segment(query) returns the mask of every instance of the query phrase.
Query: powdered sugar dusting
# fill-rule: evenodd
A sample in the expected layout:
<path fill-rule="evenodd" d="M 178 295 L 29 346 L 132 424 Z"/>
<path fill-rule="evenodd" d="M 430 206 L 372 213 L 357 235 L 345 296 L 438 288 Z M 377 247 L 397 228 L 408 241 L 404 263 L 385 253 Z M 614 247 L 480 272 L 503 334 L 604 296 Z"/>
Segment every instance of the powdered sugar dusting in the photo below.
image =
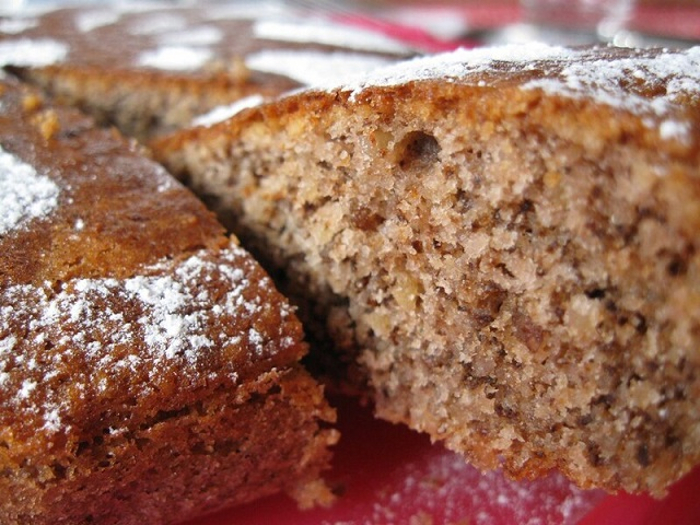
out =
<path fill-rule="evenodd" d="M 154 164 L 154 172 L 152 176 L 153 180 L 157 181 L 157 193 L 164 193 L 171 190 L 181 188 L 180 183 L 171 175 L 168 172 L 161 164 Z"/>
<path fill-rule="evenodd" d="M 601 493 L 579 490 L 562 476 L 553 474 L 547 477 L 533 481 L 510 481 L 497 471 L 483 473 L 467 464 L 463 458 L 437 446 L 418 461 L 405 463 L 393 476 L 397 481 L 392 490 L 380 495 L 372 510 L 372 523 L 394 523 L 404 520 L 410 508 L 432 517 L 434 523 L 468 523 L 476 525 L 493 525 L 507 523 L 515 523 L 525 525 L 544 525 L 548 524 L 573 525 L 601 498 Z M 421 523 L 419 514 L 414 516 L 416 523 Z"/>
<path fill-rule="evenodd" d="M 18 34 L 35 27 L 39 24 L 38 18 L 26 17 L 23 18 L 19 17 L 17 18 L 11 18 L 0 20 L 0 32 L 7 34 Z"/>
<path fill-rule="evenodd" d="M 661 123 L 659 127 L 659 132 L 662 139 L 677 139 L 681 140 L 688 135 L 690 128 L 689 123 L 670 119 Z"/>
<path fill-rule="evenodd" d="M 647 113 L 662 117 L 668 114 L 679 98 L 685 94 L 700 92 L 700 46 L 679 52 L 667 52 L 654 57 L 644 56 L 624 57 L 573 62 L 564 65 L 559 72 L 551 78 L 535 80 L 525 85 L 526 89 L 540 88 L 550 93 L 560 94 L 577 98 L 590 97 L 604 104 L 642 114 Z M 674 125 L 666 124 L 664 135 L 676 136 L 684 124 L 676 122 Z M 659 92 L 649 96 L 640 94 L 645 89 L 652 89 Z M 626 90 L 620 87 L 627 84 L 631 84 Z M 662 86 L 663 90 L 653 89 Z"/>
<path fill-rule="evenodd" d="M 0 145 L 0 235 L 19 227 L 33 219 L 46 216 L 57 206 L 59 191 L 58 186 L 46 176 L 38 174 L 34 168 L 6 151 Z"/>
<path fill-rule="evenodd" d="M 226 2 L 213 4 L 209 3 L 205 3 L 201 7 L 203 15 L 209 20 L 255 20 L 263 18 L 278 17 L 281 15 L 289 16 L 288 6 L 283 3 L 277 2 L 263 2 L 251 0 L 239 0 L 235 2 Z"/>
<path fill-rule="evenodd" d="M 268 306 L 247 278 L 252 264 L 239 247 L 230 247 L 215 258 L 203 251 L 175 264 L 167 260 L 145 269 L 143 274 L 125 279 L 108 278 L 74 279 L 58 285 L 11 285 L 0 294 L 0 403 L 10 403 L 15 409 L 42 417 L 46 432 L 58 432 L 62 427 L 62 415 L 70 410 L 63 388 L 78 388 L 97 396 L 107 396 L 119 390 L 124 381 L 137 381 L 143 391 L 158 387 L 161 378 L 173 374 L 166 371 L 175 369 L 180 384 L 211 380 L 201 375 L 207 366 L 216 366 L 217 374 L 235 380 L 239 372 L 226 361 L 212 365 L 205 364 L 227 349 L 243 346 L 248 355 L 265 356 L 281 347 L 295 344 L 290 339 L 270 346 L 271 335 L 256 326 L 255 318 Z M 66 376 L 68 369 L 84 371 L 84 377 Z M 291 311 L 288 306 L 283 306 L 283 317 Z"/>
<path fill-rule="evenodd" d="M 104 9 L 102 10 L 94 10 L 80 11 L 76 13 L 75 22 L 78 31 L 85 33 L 92 31 L 97 28 L 107 26 L 118 22 L 121 17 L 121 13 L 117 11 Z"/>
<path fill-rule="evenodd" d="M 133 22 L 128 30 L 132 35 L 154 35 L 161 34 L 172 31 L 178 31 L 185 30 L 188 25 L 187 19 L 181 14 L 164 12 L 163 13 L 141 16 L 137 21 Z"/>
<path fill-rule="evenodd" d="M 238 100 L 229 105 L 219 106 L 206 113 L 195 118 L 192 123 L 193 126 L 211 126 L 217 123 L 225 120 L 245 109 L 259 105 L 263 103 L 264 99 L 261 95 L 252 95 Z"/>
<path fill-rule="evenodd" d="M 159 44 L 167 46 L 205 46 L 219 43 L 224 37 L 224 33 L 218 27 L 206 25 L 190 27 L 182 30 L 164 33 L 158 37 Z"/>
<path fill-rule="evenodd" d="M 0 41 L 0 67 L 10 65 L 25 67 L 39 67 L 49 65 L 64 60 L 67 55 L 70 47 L 65 43 L 50 39 L 37 39 L 21 38 L 8 40 Z"/>
<path fill-rule="evenodd" d="M 329 20 L 287 17 L 279 20 L 257 20 L 252 29 L 256 38 L 287 42 L 310 43 L 330 45 L 351 49 L 391 53 L 404 53 L 410 50 L 406 45 L 381 33 L 350 26 L 330 23 Z"/>
<path fill-rule="evenodd" d="M 127 0 L 114 0 L 110 2 L 110 8 L 126 14 L 130 14 L 147 13 L 153 11 L 167 9 L 174 9 L 172 2 L 166 0 L 160 1 L 151 0 L 147 1 Z"/>
<path fill-rule="evenodd" d="M 653 118 L 644 122 L 651 126 L 664 126 L 659 130 L 663 138 L 680 138 L 688 128 L 686 121 L 666 120 L 677 106 L 679 98 L 700 92 L 700 46 L 680 51 L 649 52 L 642 50 L 626 54 L 613 49 L 575 49 L 532 43 L 532 44 L 463 50 L 407 61 L 377 70 L 340 88 L 345 91 L 351 91 L 353 99 L 367 88 L 373 86 L 391 86 L 417 81 L 440 79 L 449 82 L 471 83 L 486 87 L 490 82 L 484 79 L 484 73 L 494 74 L 493 78 L 499 78 L 500 74 L 518 74 L 532 70 L 534 78 L 523 85 L 523 89 L 539 89 L 551 94 L 578 99 L 591 99 L 599 103 Z"/>
<path fill-rule="evenodd" d="M 392 86 L 414 81 L 444 79 L 451 81 L 464 78 L 474 74 L 493 69 L 497 65 L 510 64 L 513 68 L 520 69 L 534 61 L 564 60 L 569 61 L 577 60 L 581 52 L 567 48 L 534 43 L 530 45 L 495 47 L 491 48 L 461 49 L 451 52 L 400 62 L 373 72 L 367 76 L 341 87 L 345 91 L 351 91 L 356 94 L 370 86 Z"/>
<path fill-rule="evenodd" d="M 336 84 L 348 81 L 357 76 L 387 65 L 390 61 L 379 56 L 371 56 L 354 53 L 340 52 L 331 53 L 318 51 L 282 50 L 264 50 L 247 56 L 245 62 L 247 67 L 254 70 L 285 76 L 306 85 L 319 85 Z"/>
<path fill-rule="evenodd" d="M 183 46 L 163 46 L 156 49 L 144 51 L 139 57 L 137 61 L 140 66 L 150 67 L 163 70 L 182 71 L 194 70 L 203 66 L 212 56 L 211 50 L 207 48 L 198 48 Z"/>

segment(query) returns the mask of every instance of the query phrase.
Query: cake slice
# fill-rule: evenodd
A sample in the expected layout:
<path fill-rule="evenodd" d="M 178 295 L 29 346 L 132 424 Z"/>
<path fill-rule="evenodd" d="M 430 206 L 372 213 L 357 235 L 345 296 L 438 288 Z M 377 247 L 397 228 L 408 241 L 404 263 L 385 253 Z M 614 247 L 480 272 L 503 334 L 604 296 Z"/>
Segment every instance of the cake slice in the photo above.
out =
<path fill-rule="evenodd" d="M 0 16 L 0 66 L 13 66 L 15 73 L 66 103 L 80 107 L 104 124 L 114 124 L 125 134 L 143 139 L 185 126 L 199 115 L 242 99 L 257 101 L 323 79 L 334 79 L 337 83 L 348 75 L 368 70 L 405 56 L 412 51 L 384 36 L 309 17 L 308 13 L 282 6 L 275 2 L 200 3 L 186 7 L 157 3 L 113 1 L 96 5 L 46 9 L 34 14 L 28 6 L 22 13 Z"/>
<path fill-rule="evenodd" d="M 49 105 L 36 92 L 7 79 L 0 84 L 0 491 L 0 524 L 115 524 L 172 523 L 279 491 L 287 491 L 303 505 L 328 502 L 331 496 L 319 475 L 327 466 L 338 433 L 330 427 L 336 415 L 326 402 L 321 388 L 298 363 L 307 350 L 300 324 L 290 306 L 256 262 L 223 229 L 201 202 L 156 164 L 142 156 L 142 150 L 113 131 L 95 128 L 91 120 L 75 111 Z"/>
<path fill-rule="evenodd" d="M 512 477 L 532 478 L 557 468 L 583 487 L 659 494 L 700 461 L 700 264 L 697 234 L 700 220 L 700 47 L 679 52 L 606 48 L 571 49 L 534 45 L 488 48 L 418 59 L 378 71 L 342 87 L 313 89 L 243 112 L 218 126 L 188 130 L 153 143 L 157 157 L 231 221 L 243 240 L 288 282 L 309 319 L 324 321 L 326 334 L 362 380 L 379 416 L 425 432 L 483 469 L 503 468 Z"/>

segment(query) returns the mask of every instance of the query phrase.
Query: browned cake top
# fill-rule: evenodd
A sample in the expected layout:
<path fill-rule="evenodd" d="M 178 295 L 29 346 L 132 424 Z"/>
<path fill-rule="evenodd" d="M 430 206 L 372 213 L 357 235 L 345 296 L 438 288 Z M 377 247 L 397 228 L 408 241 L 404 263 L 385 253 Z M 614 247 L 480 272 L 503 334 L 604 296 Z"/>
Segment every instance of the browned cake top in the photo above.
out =
<path fill-rule="evenodd" d="M 0 128 L 0 162 L 3 167 L 2 217 L 0 227 L 0 284 L 33 284 L 76 276 L 128 276 L 137 265 L 156 261 L 198 248 L 223 244 L 222 229 L 210 212 L 156 163 L 146 160 L 136 143 L 127 142 L 111 131 L 93 128 L 89 119 L 74 111 L 63 108 L 45 106 L 37 93 L 5 83 L 1 87 Z"/>
<path fill-rule="evenodd" d="M 92 426 L 123 420 L 128 413 L 155 418 L 157 411 L 186 407 L 199 392 L 242 383 L 274 366 L 285 367 L 305 352 L 300 325 L 269 279 L 248 254 L 221 234 L 221 228 L 201 203 L 156 164 L 139 155 L 135 147 L 111 132 L 92 128 L 90 120 L 70 110 L 48 107 L 34 92 L 8 81 L 0 85 L 0 437 L 19 457 L 31 447 L 47 443 L 59 444 L 76 429 L 94 433 Z"/>
<path fill-rule="evenodd" d="M 341 87 L 341 91 L 350 92 L 353 99 L 373 89 L 434 81 L 485 88 L 516 87 L 523 91 L 543 91 L 547 94 L 571 100 L 587 100 L 600 106 L 623 111 L 642 117 L 649 128 L 658 128 L 662 138 L 690 139 L 699 120 L 695 117 L 700 109 L 700 47 L 683 50 L 649 49 L 645 50 L 607 47 L 568 48 L 533 43 L 528 45 L 460 50 L 450 53 L 407 61 L 371 72 L 365 77 Z"/>
<path fill-rule="evenodd" d="M 409 51 L 404 45 L 380 35 L 311 18 L 306 14 L 263 3 L 201 4 L 193 8 L 114 2 L 108 5 L 62 9 L 39 14 L 0 18 L 0 63 L 21 66 L 40 66 L 58 63 L 81 67 L 100 67 L 118 71 L 136 70 L 157 71 L 162 74 L 193 76 L 224 74 L 234 79 L 259 78 L 268 73 L 288 77 L 285 81 L 278 77 L 280 90 L 328 76 L 338 79 L 360 70 L 365 70 L 387 62 L 388 56 L 405 56 Z"/>
<path fill-rule="evenodd" d="M 398 62 L 358 76 L 346 83 L 334 83 L 331 79 L 262 108 L 261 113 L 252 112 L 225 125 L 230 128 L 245 127 L 248 122 L 267 116 L 273 118 L 297 111 L 318 112 L 333 105 L 367 101 L 377 108 L 385 101 L 388 107 L 394 99 L 408 98 L 414 91 L 434 92 L 432 85 L 439 86 L 441 96 L 452 90 L 457 97 L 473 90 L 498 90 L 506 95 L 508 89 L 533 93 L 533 100 L 541 93 L 569 102 L 582 102 L 632 117 L 642 123 L 651 140 L 675 140 L 682 149 L 693 152 L 700 133 L 700 46 L 680 51 L 656 49 L 640 50 L 609 47 L 566 48 L 534 43 L 529 45 L 470 49 Z M 218 130 L 197 129 L 195 135 L 217 134 Z M 176 148 L 184 138 L 186 132 L 172 140 Z M 432 101 L 435 106 L 442 102 L 436 96 Z M 453 104 L 453 100 L 444 99 L 446 105 Z"/>

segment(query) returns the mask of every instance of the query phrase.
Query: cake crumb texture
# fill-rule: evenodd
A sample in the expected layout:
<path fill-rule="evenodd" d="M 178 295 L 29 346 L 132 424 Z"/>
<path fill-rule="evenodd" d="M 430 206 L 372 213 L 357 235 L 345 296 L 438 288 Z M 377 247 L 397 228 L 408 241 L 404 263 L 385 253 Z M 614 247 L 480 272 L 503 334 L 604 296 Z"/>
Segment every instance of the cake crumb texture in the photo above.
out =
<path fill-rule="evenodd" d="M 528 46 L 465 51 L 425 58 L 382 69 L 347 85 L 308 91 L 244 112 L 217 126 L 181 133 L 153 144 L 157 155 L 230 221 L 243 239 L 273 267 L 280 268 L 312 319 L 322 312 L 326 333 L 367 382 L 379 416 L 424 431 L 482 469 L 503 468 L 510 476 L 528 479 L 558 468 L 581 486 L 659 494 L 700 461 L 699 365 L 700 292 L 697 230 L 700 225 L 700 89 L 697 48 L 684 51 L 645 51 L 604 48 L 573 49 Z"/>

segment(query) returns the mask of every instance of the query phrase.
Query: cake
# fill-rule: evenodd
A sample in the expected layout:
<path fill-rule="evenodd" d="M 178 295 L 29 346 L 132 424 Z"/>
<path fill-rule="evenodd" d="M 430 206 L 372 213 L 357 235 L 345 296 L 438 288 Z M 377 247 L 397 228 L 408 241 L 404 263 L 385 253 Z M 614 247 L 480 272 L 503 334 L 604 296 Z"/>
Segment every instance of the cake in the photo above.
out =
<path fill-rule="evenodd" d="M 157 164 L 143 156 L 142 147 L 110 130 L 97 128 L 89 118 L 72 109 L 55 106 L 34 91 L 8 78 L 0 83 L 0 491 L 0 524 L 115 524 L 172 523 L 283 490 L 304 506 L 327 503 L 333 498 L 320 476 L 330 460 L 330 447 L 339 437 L 332 427 L 335 414 L 324 399 L 322 388 L 298 363 L 307 350 L 301 326 L 292 309 L 260 267 L 221 226 L 201 202 Z"/>
<path fill-rule="evenodd" d="M 683 51 L 618 49 L 610 47 L 571 49 L 534 44 L 457 51 L 389 66 L 342 85 L 321 85 L 245 111 L 218 125 L 185 130 L 152 143 L 156 157 L 211 204 L 290 291 L 308 319 L 320 321 L 339 354 L 334 359 L 349 361 L 354 383 L 374 402 L 377 416 L 425 432 L 482 469 L 501 468 L 513 478 L 532 478 L 558 469 L 582 487 L 663 495 L 670 485 L 700 461 L 700 266 L 698 236 L 700 221 L 700 47 Z"/>
<path fill-rule="evenodd" d="M 270 2 L 206 3 L 185 7 L 170 4 L 133 1 L 48 9 L 33 14 L 28 6 L 21 12 L 0 17 L 0 66 L 11 66 L 16 74 L 71 105 L 77 105 L 104 124 L 114 124 L 126 135 L 143 139 L 179 128 L 212 109 L 242 100 L 248 103 L 325 79 L 339 81 L 348 75 L 371 69 L 412 52 L 407 47 L 380 34 L 339 24 Z"/>

